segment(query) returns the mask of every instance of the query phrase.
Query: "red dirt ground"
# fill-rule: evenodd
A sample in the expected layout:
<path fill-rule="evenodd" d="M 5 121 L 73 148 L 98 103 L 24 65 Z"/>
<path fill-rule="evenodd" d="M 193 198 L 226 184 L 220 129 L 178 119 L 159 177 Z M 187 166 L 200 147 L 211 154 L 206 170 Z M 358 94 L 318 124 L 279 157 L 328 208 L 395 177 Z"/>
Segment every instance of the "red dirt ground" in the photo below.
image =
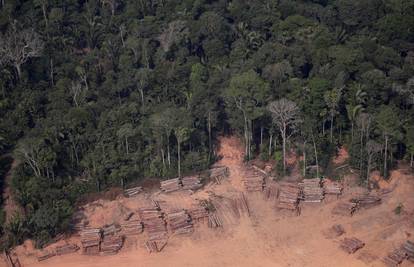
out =
<path fill-rule="evenodd" d="M 319 267 L 344 266 L 383 266 L 380 259 L 414 234 L 414 176 L 398 170 L 393 172 L 389 185 L 394 190 L 384 198 L 382 204 L 373 208 L 359 211 L 352 217 L 339 217 L 331 214 L 332 207 L 339 201 L 347 200 L 355 194 L 364 190 L 358 187 L 347 187 L 340 199 L 327 199 L 322 203 L 308 203 L 302 206 L 302 214 L 298 216 L 276 210 L 274 202 L 264 200 L 260 193 L 247 193 L 251 213 L 251 217 L 238 219 L 228 217 L 224 218 L 223 229 L 214 230 L 201 223 L 196 224 L 195 232 L 188 236 L 171 236 L 167 245 L 161 253 L 149 254 L 144 247 L 146 233 L 133 238 L 127 238 L 125 245 L 119 254 L 111 256 L 87 256 L 77 253 L 52 258 L 39 263 L 34 256 L 37 252 L 28 241 L 14 250 L 24 266 L 43 267 L 80 267 L 115 266 L 119 267 L 140 266 L 193 266 L 202 267 L 225 266 L 249 267 L 288 266 L 296 267 L 311 266 Z M 156 192 L 142 194 L 138 197 L 128 199 L 120 197 L 113 201 L 99 200 L 83 206 L 91 226 L 99 226 L 116 221 L 129 210 L 133 211 L 147 203 L 150 199 L 165 200 L 164 209 L 179 207 L 185 208 L 198 199 L 206 198 L 213 192 L 218 195 L 231 194 L 238 191 L 243 191 L 242 182 L 244 168 L 242 146 L 237 138 L 233 137 L 222 138 L 219 153 L 224 157 L 216 164 L 230 167 L 230 176 L 219 185 L 209 184 L 203 190 L 191 195 L 185 192 L 178 192 L 167 194 Z M 328 228 L 337 223 L 343 224 L 346 232 L 343 237 L 356 237 L 367 243 L 364 248 L 351 256 L 339 249 L 339 238 L 331 239 L 326 238 L 324 233 Z M 401 202 L 404 207 L 402 215 L 394 215 L 394 210 Z M 367 254 L 371 255 L 371 262 L 358 259 Z M 73 236 L 66 241 L 79 243 L 79 237 Z M 404 262 L 403 267 L 410 266 Z"/>

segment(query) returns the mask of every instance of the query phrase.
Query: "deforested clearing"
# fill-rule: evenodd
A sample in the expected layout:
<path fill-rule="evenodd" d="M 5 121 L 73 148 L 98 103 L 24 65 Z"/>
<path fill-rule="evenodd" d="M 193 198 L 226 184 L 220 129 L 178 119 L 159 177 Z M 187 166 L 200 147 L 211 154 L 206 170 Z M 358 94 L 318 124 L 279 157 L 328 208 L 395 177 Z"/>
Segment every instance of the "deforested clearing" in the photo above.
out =
<path fill-rule="evenodd" d="M 221 196 L 229 199 L 242 191 L 248 202 L 249 215 L 237 215 L 227 206 L 220 207 L 216 210 L 222 221 L 222 228 L 209 228 L 205 220 L 193 221 L 194 231 L 189 234 L 171 234 L 161 252 L 149 254 L 144 245 L 148 237 L 146 232 L 135 235 L 127 235 L 122 248 L 117 255 L 101 256 L 93 256 L 85 255 L 78 251 L 74 253 L 55 257 L 39 262 L 34 256 L 37 252 L 28 241 L 14 250 L 23 266 L 139 266 L 383 266 L 381 260 L 391 251 L 411 238 L 414 228 L 413 214 L 414 202 L 414 177 L 401 170 L 393 171 L 389 185 L 391 192 L 381 195 L 386 188 L 379 189 L 377 193 L 382 196 L 382 203 L 374 207 L 356 211 L 354 215 L 345 217 L 336 215 L 331 212 L 335 205 L 359 195 L 362 189 L 356 186 L 346 186 L 342 195 L 338 198 L 325 199 L 320 203 L 308 203 L 300 202 L 301 212 L 299 216 L 289 211 L 277 209 L 277 202 L 265 199 L 264 192 L 246 192 L 243 183 L 243 176 L 247 167 L 242 160 L 243 151 L 239 140 L 231 136 L 220 140 L 219 154 L 224 157 L 216 164 L 229 167 L 229 177 L 222 180 L 220 184 L 214 183 L 192 194 L 182 191 L 169 193 L 149 192 L 133 198 L 120 197 L 113 201 L 99 200 L 82 207 L 90 227 L 101 227 L 106 224 L 119 223 L 123 218 L 119 213 L 127 213 L 149 205 L 154 201 L 158 202 L 162 211 L 181 209 L 189 209 L 200 200 Z M 341 241 L 347 237 L 360 239 L 365 245 L 353 254 L 349 254 L 341 249 Z M 324 233 L 336 224 L 341 224 L 345 232 L 339 236 L 328 238 Z M 396 215 L 393 210 L 403 199 L 405 210 L 403 214 Z M 80 239 L 75 235 L 62 242 L 79 243 Z M 368 264 L 362 260 L 367 253 L 374 256 Z M 410 266 L 410 262 L 406 260 L 400 266 Z M 52 249 L 58 244 L 53 244 L 48 249 Z"/>

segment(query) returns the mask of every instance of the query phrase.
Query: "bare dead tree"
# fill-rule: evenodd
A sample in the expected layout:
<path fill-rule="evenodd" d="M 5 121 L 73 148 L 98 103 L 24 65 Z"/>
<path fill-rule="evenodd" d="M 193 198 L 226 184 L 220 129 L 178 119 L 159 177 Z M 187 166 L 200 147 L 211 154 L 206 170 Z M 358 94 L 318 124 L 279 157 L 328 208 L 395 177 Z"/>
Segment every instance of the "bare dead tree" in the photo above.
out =
<path fill-rule="evenodd" d="M 281 134 L 283 145 L 283 164 L 284 172 L 286 172 L 286 145 L 287 141 L 293 133 L 296 126 L 299 121 L 298 118 L 299 110 L 295 102 L 289 100 L 284 98 L 273 102 L 269 103 L 268 109 L 272 116 L 273 121 L 278 127 Z"/>
<path fill-rule="evenodd" d="M 82 86 L 82 84 L 81 83 L 77 81 L 78 82 L 72 82 L 70 88 L 70 92 L 72 96 L 73 103 L 74 103 L 76 107 L 78 107 L 82 105 L 85 99 L 85 95 L 87 90 L 86 87 Z"/>
<path fill-rule="evenodd" d="M 35 32 L 34 29 L 19 29 L 16 22 L 13 22 L 7 31 L 4 35 L 0 36 L 0 63 L 5 64 L 9 64 L 13 66 L 16 70 L 19 80 L 21 76 L 21 66 L 25 63 L 31 58 L 36 57 L 41 57 L 44 45 L 43 41 L 41 39 L 40 35 Z"/>
<path fill-rule="evenodd" d="M 163 32 L 158 37 L 159 42 L 160 40 L 160 44 L 164 52 L 168 52 L 170 48 L 174 43 L 178 42 L 183 38 L 189 34 L 189 30 L 187 26 L 186 27 L 186 22 L 181 20 L 177 20 L 169 23 L 167 28 L 165 28 Z"/>

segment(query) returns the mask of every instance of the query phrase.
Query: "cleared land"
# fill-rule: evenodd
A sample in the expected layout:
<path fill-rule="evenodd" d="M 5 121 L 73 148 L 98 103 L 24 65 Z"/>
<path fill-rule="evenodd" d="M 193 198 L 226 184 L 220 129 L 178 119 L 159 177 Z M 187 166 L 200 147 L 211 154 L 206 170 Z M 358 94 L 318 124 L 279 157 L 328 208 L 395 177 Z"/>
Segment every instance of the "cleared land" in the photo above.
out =
<path fill-rule="evenodd" d="M 365 190 L 352 185 L 352 177 L 347 178 L 348 183 L 342 196 L 338 199 L 330 197 L 325 199 L 322 203 L 301 203 L 301 215 L 297 216 L 290 212 L 277 210 L 275 201 L 265 199 L 262 193 L 245 193 L 249 204 L 250 216 L 243 215 L 239 217 L 224 208 L 218 211 L 223 220 L 223 228 L 208 229 L 206 222 L 196 222 L 194 233 L 187 235 L 170 235 L 167 246 L 159 253 L 148 253 L 144 245 L 147 238 L 147 232 L 127 238 L 123 247 L 117 255 L 109 256 L 92 256 L 82 255 L 80 250 L 73 254 L 57 256 L 38 263 L 36 258 L 37 252 L 28 241 L 14 250 L 23 266 L 51 266 L 68 267 L 115 266 L 119 267 L 136 266 L 291 266 L 330 266 L 384 266 L 381 260 L 408 239 L 413 239 L 414 229 L 414 177 L 403 170 L 397 170 L 392 173 L 390 182 L 384 185 L 393 191 L 382 196 L 382 203 L 372 208 L 358 210 L 352 217 L 332 215 L 332 209 L 339 203 L 350 199 Z M 228 166 L 230 170 L 230 176 L 222 180 L 221 184 L 210 184 L 194 194 L 182 191 L 166 194 L 157 192 L 141 193 L 136 197 L 130 198 L 120 197 L 113 201 L 99 200 L 85 205 L 83 211 L 91 227 L 100 227 L 106 224 L 117 223 L 129 212 L 148 205 L 153 200 L 157 200 L 163 210 L 173 210 L 177 208 L 190 208 L 197 200 L 210 198 L 216 196 L 231 197 L 245 190 L 243 186 L 243 176 L 246 168 L 242 161 L 243 155 L 239 141 L 235 138 L 222 138 L 219 153 L 224 157 L 216 164 Z M 340 249 L 340 241 L 346 237 L 356 237 L 364 242 L 365 246 L 353 254 L 349 254 Z M 345 233 L 338 237 L 328 236 L 327 231 L 335 224 L 341 224 Z M 404 207 L 400 215 L 395 215 L 394 210 L 401 202 Z M 72 235 L 67 241 L 80 244 L 80 238 Z M 411 262 L 405 261 L 401 266 L 412 266 Z M 62 244 L 65 240 L 52 245 L 49 249 Z"/>

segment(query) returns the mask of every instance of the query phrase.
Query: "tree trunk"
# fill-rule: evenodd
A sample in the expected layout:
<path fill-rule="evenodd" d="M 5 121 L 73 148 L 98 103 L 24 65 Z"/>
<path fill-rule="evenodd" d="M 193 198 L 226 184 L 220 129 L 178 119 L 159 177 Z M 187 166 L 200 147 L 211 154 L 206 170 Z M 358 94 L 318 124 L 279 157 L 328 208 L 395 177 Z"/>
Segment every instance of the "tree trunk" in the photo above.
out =
<path fill-rule="evenodd" d="M 360 170 L 360 176 L 362 176 L 363 160 L 362 156 L 363 152 L 363 128 L 361 129 L 360 140 L 360 160 L 359 158 L 360 164 L 359 163 Z"/>
<path fill-rule="evenodd" d="M 168 166 L 171 167 L 171 159 L 170 152 L 169 137 L 167 132 L 167 156 Z"/>
<path fill-rule="evenodd" d="M 351 146 L 353 144 L 354 132 L 354 122 L 352 119 L 351 124 Z"/>
<path fill-rule="evenodd" d="M 46 28 L 48 27 L 48 21 L 46 11 L 46 5 L 44 4 L 42 4 L 42 11 L 45 22 Z"/>
<path fill-rule="evenodd" d="M 335 115 L 331 114 L 330 130 L 330 140 L 331 144 L 333 140 L 333 124 L 334 116 Z"/>
<path fill-rule="evenodd" d="M 178 177 L 181 177 L 181 165 L 180 167 L 181 162 L 180 151 L 181 150 L 180 143 L 181 143 L 179 139 L 177 139 L 178 147 L 177 151 L 178 159 Z"/>
<path fill-rule="evenodd" d="M 371 166 L 372 154 L 370 153 L 368 154 L 367 167 L 367 188 L 369 188 L 369 182 L 370 172 Z"/>
<path fill-rule="evenodd" d="M 306 140 L 303 145 L 303 177 L 307 176 L 306 175 Z"/>
<path fill-rule="evenodd" d="M 125 137 L 126 151 L 127 156 L 129 153 L 129 146 L 127 137 Z"/>
<path fill-rule="evenodd" d="M 165 153 L 163 148 L 161 148 L 161 154 L 163 166 L 164 169 L 166 169 L 165 158 L 164 152 Z"/>
<path fill-rule="evenodd" d="M 21 65 L 16 63 L 16 64 L 13 65 L 15 66 L 17 73 L 18 78 L 20 81 L 21 75 Z"/>
<path fill-rule="evenodd" d="M 270 157 L 272 153 L 271 154 L 272 150 L 272 142 L 273 134 L 270 134 L 269 145 L 269 149 L 268 154 L 269 152 L 269 157 Z"/>
<path fill-rule="evenodd" d="M 414 153 L 411 153 L 410 162 L 410 166 L 412 169 L 413 165 L 414 157 Z"/>
<path fill-rule="evenodd" d="M 263 126 L 261 126 L 261 127 L 260 131 L 261 129 L 260 136 L 260 145 L 262 148 L 263 140 Z"/>
<path fill-rule="evenodd" d="M 387 164 L 388 148 L 388 136 L 385 135 L 385 144 L 384 159 L 384 177 L 386 177 L 387 173 Z"/>
<path fill-rule="evenodd" d="M 283 167 L 284 175 L 286 175 L 286 125 L 284 122 L 283 127 L 282 135 L 283 147 Z"/>
<path fill-rule="evenodd" d="M 209 110 L 208 117 L 208 130 L 209 146 L 209 152 L 208 156 L 209 162 L 211 161 L 211 157 L 212 145 L 211 127 L 211 113 Z"/>
<path fill-rule="evenodd" d="M 140 92 L 142 105 L 145 106 L 144 99 L 144 95 L 143 88 L 140 88 L 139 90 Z"/>
<path fill-rule="evenodd" d="M 50 73 L 51 85 L 54 86 L 54 73 L 53 75 L 54 71 L 53 58 L 51 58 L 50 61 Z"/>
<path fill-rule="evenodd" d="M 316 166 L 317 174 L 318 179 L 319 177 L 319 166 L 317 154 L 317 150 L 315 141 L 313 133 L 312 134 L 312 138 L 314 150 L 315 156 Z"/>

